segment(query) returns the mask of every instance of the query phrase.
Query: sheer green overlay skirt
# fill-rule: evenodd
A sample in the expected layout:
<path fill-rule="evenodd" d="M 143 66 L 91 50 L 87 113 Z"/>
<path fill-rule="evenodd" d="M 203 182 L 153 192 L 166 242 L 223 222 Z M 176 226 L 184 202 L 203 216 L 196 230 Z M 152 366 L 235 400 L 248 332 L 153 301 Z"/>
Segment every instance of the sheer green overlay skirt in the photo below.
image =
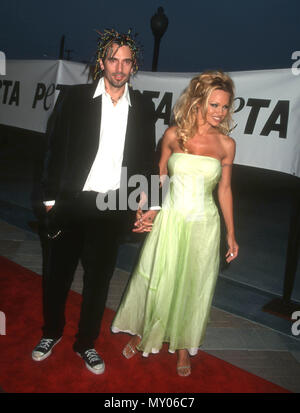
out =
<path fill-rule="evenodd" d="M 220 177 L 221 165 L 216 158 L 179 153 L 173 153 L 168 164 L 171 181 L 162 209 L 157 216 L 151 232 L 147 235 L 140 256 L 112 325 L 112 332 L 125 332 L 140 336 L 142 340 L 137 348 L 142 351 L 144 356 L 159 352 L 164 342 L 169 343 L 169 351 L 173 352 L 179 349 L 187 349 L 191 355 L 195 355 L 204 338 L 219 268 L 219 250 L 220 232 L 219 215 L 212 196 L 212 192 Z"/>

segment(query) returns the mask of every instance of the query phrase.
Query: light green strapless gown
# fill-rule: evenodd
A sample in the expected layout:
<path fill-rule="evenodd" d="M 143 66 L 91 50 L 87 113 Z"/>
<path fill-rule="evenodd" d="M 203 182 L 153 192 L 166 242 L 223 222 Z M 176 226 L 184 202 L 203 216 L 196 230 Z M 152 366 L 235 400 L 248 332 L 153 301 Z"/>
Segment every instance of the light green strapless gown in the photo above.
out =
<path fill-rule="evenodd" d="M 221 166 L 220 161 L 212 157 L 173 152 L 167 164 L 170 177 L 170 185 L 161 210 L 155 220 L 152 230 L 147 236 L 138 262 L 112 325 L 112 332 L 124 332 L 139 335 L 142 339 L 138 347 L 146 357 L 149 353 L 157 353 L 165 342 L 169 342 L 169 351 L 174 352 L 178 349 L 187 349 L 191 355 L 195 355 L 203 340 L 209 315 L 219 267 L 220 222 L 218 211 L 213 199 L 212 192 L 221 177 Z"/>

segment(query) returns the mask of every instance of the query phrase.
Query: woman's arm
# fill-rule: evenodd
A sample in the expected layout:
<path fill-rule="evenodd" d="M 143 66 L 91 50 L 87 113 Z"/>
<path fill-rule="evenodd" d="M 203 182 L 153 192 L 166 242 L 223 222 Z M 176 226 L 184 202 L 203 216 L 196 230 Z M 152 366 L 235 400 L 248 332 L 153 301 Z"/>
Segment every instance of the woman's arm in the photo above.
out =
<path fill-rule="evenodd" d="M 159 164 L 160 182 L 162 186 L 165 178 L 168 174 L 167 164 L 168 160 L 172 153 L 172 143 L 176 137 L 176 131 L 175 127 L 171 127 L 166 130 L 162 139 L 161 154 Z M 141 210 L 137 215 L 137 220 L 134 224 L 135 228 L 134 227 L 133 232 L 141 233 L 144 232 L 150 232 L 152 228 L 153 222 L 155 218 L 159 211 L 160 210 L 150 210 L 144 213 L 143 214 Z"/>
<path fill-rule="evenodd" d="M 235 235 L 233 213 L 233 202 L 231 186 L 231 182 L 232 166 L 235 155 L 235 144 L 234 140 L 230 138 L 226 138 L 225 150 L 226 156 L 222 160 L 222 176 L 218 188 L 218 197 L 220 205 L 224 219 L 227 232 L 227 236 L 228 250 L 226 254 L 226 261 L 229 262 L 237 257 L 239 248 L 237 243 L 235 239 Z"/>
<path fill-rule="evenodd" d="M 159 163 L 159 169 L 161 181 L 161 183 L 163 179 L 167 174 L 168 176 L 168 169 L 167 167 L 168 161 L 173 151 L 174 146 L 177 138 L 176 131 L 176 126 L 175 128 L 174 126 L 167 129 L 164 134 L 162 141 L 161 151 L 161 155 Z"/>

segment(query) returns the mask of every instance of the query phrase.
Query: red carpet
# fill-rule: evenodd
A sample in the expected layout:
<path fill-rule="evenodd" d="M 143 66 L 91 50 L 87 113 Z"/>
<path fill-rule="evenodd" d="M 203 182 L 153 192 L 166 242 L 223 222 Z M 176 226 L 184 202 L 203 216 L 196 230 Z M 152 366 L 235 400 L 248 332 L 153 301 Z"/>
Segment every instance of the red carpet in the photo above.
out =
<path fill-rule="evenodd" d="M 193 369 L 192 376 L 185 378 L 177 377 L 175 368 L 176 364 L 176 355 L 168 354 L 166 348 L 159 354 L 144 358 L 139 355 L 128 361 L 121 354 L 121 350 L 128 339 L 126 334 L 111 334 L 110 326 L 114 313 L 110 310 L 106 310 L 100 337 L 96 346 L 106 363 L 106 370 L 103 375 L 97 376 L 89 372 L 85 367 L 83 362 L 72 350 L 73 338 L 76 332 L 81 298 L 79 294 L 71 292 L 68 300 L 67 313 L 67 324 L 63 340 L 54 348 L 52 356 L 40 363 L 31 360 L 31 351 L 40 339 L 42 322 L 41 315 L 41 277 L 30 271 L 0 256 L 0 310 L 6 314 L 6 335 L 0 335 L 0 386 L 5 392 L 16 393 L 172 393 L 283 393 L 288 391 L 201 351 L 193 360 Z"/>

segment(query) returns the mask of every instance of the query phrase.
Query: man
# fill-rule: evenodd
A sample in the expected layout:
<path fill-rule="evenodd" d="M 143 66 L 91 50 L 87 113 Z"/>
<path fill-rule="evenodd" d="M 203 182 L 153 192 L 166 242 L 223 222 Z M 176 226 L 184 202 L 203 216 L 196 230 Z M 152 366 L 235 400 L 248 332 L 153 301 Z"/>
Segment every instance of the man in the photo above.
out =
<path fill-rule="evenodd" d="M 124 209 L 124 195 L 128 197 L 133 188 L 128 188 L 127 183 L 131 176 L 142 175 L 149 179 L 158 172 L 154 166 L 155 140 L 155 119 L 153 102 L 148 102 L 141 93 L 132 90 L 128 85 L 129 78 L 137 69 L 138 47 L 130 32 L 121 34 L 113 30 L 106 30 L 99 38 L 96 71 L 101 71 L 103 75 L 97 84 L 77 85 L 68 88 L 67 92 L 57 105 L 48 128 L 51 143 L 46 158 L 43 188 L 46 210 L 48 238 L 44 263 L 43 290 L 43 308 L 44 322 L 42 339 L 32 352 L 33 361 L 42 361 L 52 353 L 52 349 L 61 340 L 65 323 L 64 313 L 66 300 L 78 263 L 80 259 L 84 270 L 81 313 L 77 334 L 73 349 L 85 362 L 87 368 L 95 374 L 104 373 L 105 363 L 95 349 L 94 344 L 98 336 L 108 291 L 110 279 L 113 272 L 117 253 L 119 237 L 125 227 L 133 224 L 136 211 L 132 214 L 127 205 Z M 151 224 L 156 213 L 150 210 L 138 216 Z M 101 210 L 106 196 L 114 201 L 108 210 Z"/>

